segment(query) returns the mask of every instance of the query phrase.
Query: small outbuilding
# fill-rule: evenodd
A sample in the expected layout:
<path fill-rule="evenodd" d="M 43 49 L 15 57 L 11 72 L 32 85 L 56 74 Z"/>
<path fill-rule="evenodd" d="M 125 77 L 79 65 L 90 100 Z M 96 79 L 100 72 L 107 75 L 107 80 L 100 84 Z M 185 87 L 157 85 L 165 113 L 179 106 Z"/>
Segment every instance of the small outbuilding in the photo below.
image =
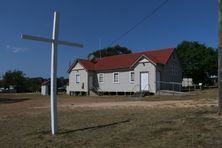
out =
<path fill-rule="evenodd" d="M 50 82 L 48 79 L 46 82 L 45 80 L 42 84 L 41 89 L 41 94 L 45 96 L 45 95 L 49 95 L 49 82 Z"/>

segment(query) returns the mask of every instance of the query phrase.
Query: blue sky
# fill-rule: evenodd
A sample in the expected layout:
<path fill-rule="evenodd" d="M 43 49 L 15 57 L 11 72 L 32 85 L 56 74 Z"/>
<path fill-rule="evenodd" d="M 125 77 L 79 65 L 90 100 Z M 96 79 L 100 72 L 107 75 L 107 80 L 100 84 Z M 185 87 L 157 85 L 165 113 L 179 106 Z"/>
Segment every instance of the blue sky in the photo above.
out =
<path fill-rule="evenodd" d="M 17 69 L 23 71 L 27 76 L 32 77 L 40 76 L 46 78 L 50 76 L 50 59 L 51 45 L 47 43 L 36 42 L 20 39 L 21 33 L 45 37 L 51 37 L 53 21 L 53 13 L 55 10 L 60 12 L 60 26 L 59 39 L 83 43 L 85 47 L 81 49 L 63 46 L 59 46 L 58 53 L 58 76 L 68 77 L 67 70 L 70 62 L 77 58 L 86 58 L 89 53 L 99 48 L 99 40 L 101 40 L 101 47 L 103 48 L 108 46 L 122 34 L 127 31 L 160 4 L 165 0 L 0 0 L 0 17 L 1 21 L 0 26 L 0 76 L 9 70 Z M 217 47 L 218 39 L 217 40 L 218 20 L 217 0 L 169 0 L 168 3 L 152 16 L 132 31 L 126 36 L 113 44 L 114 45 L 118 44 L 129 48 L 134 52 L 160 48 L 175 47 L 183 40 L 198 41 L 212 47 Z"/>

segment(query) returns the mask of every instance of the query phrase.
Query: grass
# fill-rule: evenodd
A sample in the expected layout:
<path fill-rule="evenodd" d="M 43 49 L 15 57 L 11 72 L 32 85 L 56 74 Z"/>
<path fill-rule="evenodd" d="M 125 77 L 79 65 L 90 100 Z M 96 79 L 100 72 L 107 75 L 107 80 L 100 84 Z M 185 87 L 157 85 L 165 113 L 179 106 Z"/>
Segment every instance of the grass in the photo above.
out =
<path fill-rule="evenodd" d="M 194 109 L 190 108 L 186 109 L 147 109 L 133 108 L 131 109 L 103 110 L 87 110 L 83 111 L 77 110 L 64 110 L 59 112 L 59 133 L 56 137 L 51 136 L 49 126 L 50 128 L 49 114 L 47 110 L 42 111 L 38 110 L 20 113 L 16 113 L 6 116 L 0 120 L 0 145 L 3 147 L 171 147 L 220 147 L 222 143 L 221 133 L 222 131 L 222 127 L 221 120 L 213 117 L 216 113 L 215 108 L 204 108 Z"/>
<path fill-rule="evenodd" d="M 155 147 L 170 148 L 174 147 L 183 148 L 193 147 L 198 148 L 207 147 L 221 147 L 222 143 L 222 118 L 217 115 L 217 110 L 216 106 L 196 108 L 141 108 L 137 107 L 125 108 L 87 110 L 81 109 L 59 108 L 58 114 L 59 132 L 57 136 L 51 136 L 50 131 L 50 114 L 49 109 L 25 108 L 17 109 L 13 111 L 9 108 L 3 109 L 4 106 L 13 104 L 3 104 L 0 108 L 0 143 L 1 147 L 83 147 Z M 201 99 L 200 95 L 206 99 L 215 99 L 215 90 L 209 90 L 200 94 L 192 95 L 196 99 Z"/>
<path fill-rule="evenodd" d="M 217 89 L 208 89 L 206 90 L 199 91 L 201 90 L 199 90 L 188 93 L 188 95 L 180 96 L 176 95 L 172 96 L 174 95 L 168 96 L 170 95 L 166 96 L 168 95 L 165 96 L 161 95 L 156 94 L 158 95 L 144 97 L 142 100 L 147 101 L 161 101 L 178 100 L 210 100 L 208 99 L 213 100 L 215 100 L 217 96 Z"/>

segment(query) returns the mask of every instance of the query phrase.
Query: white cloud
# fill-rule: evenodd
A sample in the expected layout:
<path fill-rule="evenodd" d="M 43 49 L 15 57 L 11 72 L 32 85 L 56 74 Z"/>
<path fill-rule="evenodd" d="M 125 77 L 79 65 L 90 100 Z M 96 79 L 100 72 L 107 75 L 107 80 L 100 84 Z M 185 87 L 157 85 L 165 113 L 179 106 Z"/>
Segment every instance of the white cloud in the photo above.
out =
<path fill-rule="evenodd" d="M 10 45 L 6 45 L 6 48 L 9 49 L 10 49 Z"/>
<path fill-rule="evenodd" d="M 25 51 L 29 50 L 27 48 L 19 47 L 13 47 L 13 52 L 16 53 L 24 51 Z"/>
<path fill-rule="evenodd" d="M 8 45 L 6 45 L 6 49 L 14 53 L 23 52 L 29 50 L 27 48 L 23 47 L 19 47 Z"/>

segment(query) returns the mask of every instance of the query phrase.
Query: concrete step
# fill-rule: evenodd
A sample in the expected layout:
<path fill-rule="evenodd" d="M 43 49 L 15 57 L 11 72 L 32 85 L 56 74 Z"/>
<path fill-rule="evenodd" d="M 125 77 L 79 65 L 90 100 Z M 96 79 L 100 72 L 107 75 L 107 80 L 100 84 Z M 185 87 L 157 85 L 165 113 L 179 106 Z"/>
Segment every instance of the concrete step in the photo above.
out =
<path fill-rule="evenodd" d="M 89 92 L 90 97 L 91 96 L 97 96 L 99 95 L 95 92 L 91 90 Z"/>

